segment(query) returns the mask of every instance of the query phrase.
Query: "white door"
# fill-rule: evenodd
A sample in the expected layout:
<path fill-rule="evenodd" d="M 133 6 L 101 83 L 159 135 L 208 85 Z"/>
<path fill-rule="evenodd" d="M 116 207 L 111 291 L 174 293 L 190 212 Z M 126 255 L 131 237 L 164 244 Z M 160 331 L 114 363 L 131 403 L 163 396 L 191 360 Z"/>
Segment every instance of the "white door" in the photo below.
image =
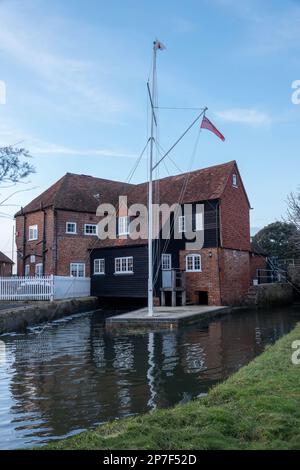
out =
<path fill-rule="evenodd" d="M 163 254 L 162 257 L 162 287 L 165 288 L 171 288 L 172 286 L 172 259 L 171 254 Z"/>

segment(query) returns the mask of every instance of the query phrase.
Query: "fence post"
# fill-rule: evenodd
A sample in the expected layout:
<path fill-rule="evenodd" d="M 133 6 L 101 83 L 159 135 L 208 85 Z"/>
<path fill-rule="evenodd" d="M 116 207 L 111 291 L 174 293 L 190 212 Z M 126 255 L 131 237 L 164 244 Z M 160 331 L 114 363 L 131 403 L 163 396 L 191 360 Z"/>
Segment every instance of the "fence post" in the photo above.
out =
<path fill-rule="evenodd" d="M 54 281 L 54 276 L 53 273 L 50 277 L 51 280 L 50 281 L 51 288 L 50 297 L 50 301 L 53 302 L 54 300 L 54 288 L 55 290 Z"/>

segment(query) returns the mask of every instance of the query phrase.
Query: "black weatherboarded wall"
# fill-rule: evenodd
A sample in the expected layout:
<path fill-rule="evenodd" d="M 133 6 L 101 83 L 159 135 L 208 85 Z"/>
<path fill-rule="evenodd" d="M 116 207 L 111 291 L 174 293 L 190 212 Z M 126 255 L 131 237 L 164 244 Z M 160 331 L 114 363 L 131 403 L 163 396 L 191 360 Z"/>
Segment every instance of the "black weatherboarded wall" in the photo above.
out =
<path fill-rule="evenodd" d="M 96 249 L 91 252 L 91 272 L 94 272 L 94 259 L 105 259 L 105 275 L 93 275 L 91 279 L 91 295 L 101 297 L 146 298 L 148 285 L 148 264 L 147 246 L 143 245 L 134 245 L 136 246 Z M 115 257 L 128 257 L 133 255 L 133 274 L 115 274 Z"/>

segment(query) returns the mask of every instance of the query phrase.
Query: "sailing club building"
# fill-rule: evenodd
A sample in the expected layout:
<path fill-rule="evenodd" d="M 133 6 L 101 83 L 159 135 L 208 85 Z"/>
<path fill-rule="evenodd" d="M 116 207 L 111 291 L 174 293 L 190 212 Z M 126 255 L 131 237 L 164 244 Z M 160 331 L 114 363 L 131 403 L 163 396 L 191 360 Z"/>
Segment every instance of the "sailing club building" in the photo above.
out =
<path fill-rule="evenodd" d="M 91 295 L 103 298 L 138 299 L 146 302 L 148 289 L 148 241 L 146 237 L 133 240 L 128 232 L 130 217 L 124 212 L 118 212 L 117 238 L 101 240 L 97 237 L 97 224 L 100 220 L 95 214 L 100 203 L 108 203 L 117 207 L 119 196 L 127 196 L 129 206 L 137 203 L 147 205 L 147 183 L 134 185 L 69 173 L 16 214 L 16 238 L 18 253 L 18 275 L 50 274 L 68 276 L 91 277 Z M 174 229 L 168 242 L 159 237 L 154 242 L 154 295 L 156 304 L 177 305 L 183 304 L 232 305 L 243 303 L 256 272 L 253 267 L 265 268 L 265 258 L 252 252 L 250 240 L 250 203 L 236 161 L 158 180 L 153 186 L 159 194 L 159 204 L 190 204 L 193 208 L 191 214 L 193 231 L 204 230 L 204 244 L 200 250 L 187 250 L 184 233 L 187 222 L 184 215 L 171 221 L 171 227 L 179 223 L 177 228 L 182 234 L 182 239 L 175 239 Z M 201 204 L 205 210 L 200 226 L 196 216 L 196 204 Z"/>

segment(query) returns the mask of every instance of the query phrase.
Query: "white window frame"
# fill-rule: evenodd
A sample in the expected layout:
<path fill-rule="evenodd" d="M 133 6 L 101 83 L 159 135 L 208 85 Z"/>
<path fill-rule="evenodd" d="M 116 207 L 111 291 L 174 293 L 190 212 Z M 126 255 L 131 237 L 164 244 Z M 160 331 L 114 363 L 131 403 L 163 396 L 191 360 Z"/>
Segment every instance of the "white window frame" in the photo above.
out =
<path fill-rule="evenodd" d="M 232 175 L 232 186 L 236 188 L 238 187 L 238 181 L 237 174 L 235 173 L 233 174 Z"/>
<path fill-rule="evenodd" d="M 161 261 L 162 265 L 162 270 L 166 271 L 170 271 L 172 268 L 172 255 L 170 254 L 165 254 L 167 253 L 163 254 L 162 253 L 162 257 Z"/>
<path fill-rule="evenodd" d="M 28 277 L 30 274 L 30 266 L 31 265 L 27 264 L 25 266 L 25 274 L 24 272 L 25 277 Z"/>
<path fill-rule="evenodd" d="M 67 221 L 66 224 L 66 234 L 77 234 L 77 223 L 75 222 Z M 75 230 L 73 231 L 69 231 L 68 229 L 68 225 L 73 225 Z"/>
<path fill-rule="evenodd" d="M 127 216 L 120 216 L 118 219 L 118 235 L 120 236 L 129 234 L 129 217 Z"/>
<path fill-rule="evenodd" d="M 202 272 L 202 259 L 200 254 L 190 254 L 186 255 L 186 272 Z M 196 260 L 199 260 L 199 268 L 196 268 Z M 189 266 L 189 260 L 192 260 L 192 267 Z"/>
<path fill-rule="evenodd" d="M 85 268 L 85 263 L 79 262 L 72 262 L 74 263 L 70 263 L 70 276 L 73 277 L 84 278 L 85 276 L 85 272 L 86 266 Z M 83 276 L 78 276 L 79 270 L 79 266 L 83 266 Z M 74 266 L 76 266 L 75 271 L 76 269 L 77 273 L 76 275 L 72 274 L 73 269 L 74 271 Z"/>
<path fill-rule="evenodd" d="M 92 224 L 85 224 L 84 227 L 84 235 L 91 236 L 97 236 L 97 224 L 96 224 L 90 223 Z M 87 227 L 95 227 L 96 229 L 95 233 L 88 233 L 87 231 Z"/>
<path fill-rule="evenodd" d="M 178 232 L 181 233 L 185 233 L 186 231 L 186 217 L 184 216 L 179 216 L 178 219 Z"/>
<path fill-rule="evenodd" d="M 105 259 L 103 258 L 99 259 L 94 259 L 94 275 L 104 275 L 105 273 Z"/>
<path fill-rule="evenodd" d="M 35 266 L 35 276 L 40 277 L 44 276 L 43 275 L 43 264 L 41 263 L 37 263 Z"/>
<path fill-rule="evenodd" d="M 29 227 L 29 236 L 28 240 L 31 241 L 38 240 L 38 225 L 32 225 L 30 226 Z"/>
<path fill-rule="evenodd" d="M 133 274 L 133 256 L 128 256 L 130 257 L 119 257 L 115 258 L 115 274 L 119 275 L 122 274 Z M 131 268 L 130 270 L 130 266 L 131 264 Z"/>

